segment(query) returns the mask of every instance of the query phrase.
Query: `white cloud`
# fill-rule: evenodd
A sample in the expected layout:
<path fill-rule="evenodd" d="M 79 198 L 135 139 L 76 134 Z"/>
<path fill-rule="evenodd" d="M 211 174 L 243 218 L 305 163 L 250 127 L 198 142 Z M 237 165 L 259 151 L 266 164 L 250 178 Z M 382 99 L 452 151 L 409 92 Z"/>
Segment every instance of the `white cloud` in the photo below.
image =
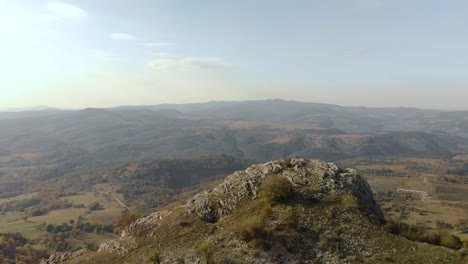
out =
<path fill-rule="evenodd" d="M 60 20 L 67 20 L 65 21 L 80 23 L 85 22 L 88 17 L 88 15 L 84 10 L 77 6 L 61 2 L 50 2 L 45 6 L 47 13 L 42 14 L 38 17 L 40 21 L 45 22 L 55 21 Z"/>
<path fill-rule="evenodd" d="M 115 40 L 135 40 L 138 38 L 135 35 L 126 33 L 122 33 L 116 32 L 111 34 L 111 38 Z"/>
<path fill-rule="evenodd" d="M 153 60 L 148 63 L 148 66 L 154 68 L 158 70 L 166 71 L 170 69 L 187 69 L 191 68 L 208 69 L 224 69 L 229 68 L 230 65 L 222 59 L 217 57 L 187 57 L 178 59 L 166 58 L 158 58 Z"/>
<path fill-rule="evenodd" d="M 144 43 L 143 45 L 149 47 L 157 47 L 170 46 L 174 45 L 174 43 L 166 42 L 146 42 L 148 43 Z"/>
<path fill-rule="evenodd" d="M 213 69 L 218 68 L 216 69 L 224 68 L 228 68 L 229 66 L 223 59 L 216 57 L 188 57 L 180 60 L 180 63 L 191 67 L 204 68 L 209 68 Z"/>
<path fill-rule="evenodd" d="M 166 71 L 172 68 L 173 69 L 179 67 L 179 61 L 174 59 L 160 58 L 148 62 L 148 66 L 157 70 L 164 71 Z"/>

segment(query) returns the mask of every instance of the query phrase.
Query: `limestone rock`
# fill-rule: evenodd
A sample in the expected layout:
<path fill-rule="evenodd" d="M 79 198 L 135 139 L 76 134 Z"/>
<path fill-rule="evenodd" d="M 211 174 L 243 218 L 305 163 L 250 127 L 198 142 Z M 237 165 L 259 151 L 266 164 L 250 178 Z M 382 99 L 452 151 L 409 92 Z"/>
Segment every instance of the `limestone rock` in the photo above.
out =
<path fill-rule="evenodd" d="M 277 174 L 286 178 L 290 181 L 293 186 L 302 187 L 308 187 L 301 190 L 304 199 L 308 201 L 319 201 L 328 194 L 332 194 L 339 190 L 347 190 L 352 192 L 358 199 L 368 213 L 373 215 L 379 221 L 383 220 L 383 215 L 380 209 L 374 201 L 372 192 L 367 182 L 360 177 L 354 169 L 346 169 L 342 170 L 332 163 L 328 163 L 318 160 L 292 159 L 286 167 L 281 161 L 272 161 L 262 164 L 252 165 L 244 171 L 239 171 L 227 177 L 225 181 L 212 190 L 200 193 L 188 201 L 187 206 L 190 212 L 195 213 L 208 222 L 216 222 L 224 215 L 228 214 L 240 204 L 244 199 L 256 199 L 260 187 L 264 179 L 270 174 Z"/>
<path fill-rule="evenodd" d="M 120 255 L 125 255 L 131 250 L 137 247 L 136 239 L 134 238 L 143 235 L 154 236 L 154 231 L 160 221 L 170 214 L 170 211 L 160 211 L 151 214 L 143 218 L 138 219 L 123 231 L 120 238 L 109 241 L 100 245 L 98 252 L 106 251 L 109 252 L 116 253 Z"/>
<path fill-rule="evenodd" d="M 82 249 L 74 252 L 58 252 L 50 255 L 49 259 L 45 260 L 43 260 L 39 263 L 44 264 L 54 264 L 58 263 L 63 262 L 69 259 L 74 258 L 87 253 L 90 251 L 86 249 Z"/>

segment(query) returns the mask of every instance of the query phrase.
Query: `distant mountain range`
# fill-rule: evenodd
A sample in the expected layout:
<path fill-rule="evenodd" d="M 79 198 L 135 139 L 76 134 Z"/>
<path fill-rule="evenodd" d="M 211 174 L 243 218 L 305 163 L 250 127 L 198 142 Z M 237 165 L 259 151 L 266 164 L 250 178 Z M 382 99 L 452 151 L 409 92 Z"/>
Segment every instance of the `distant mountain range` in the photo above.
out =
<path fill-rule="evenodd" d="M 209 154 L 225 154 L 245 159 L 261 161 L 296 155 L 312 158 L 335 160 L 360 156 L 445 156 L 464 153 L 468 150 L 468 111 L 451 112 L 408 108 L 381 108 L 343 107 L 334 105 L 294 102 L 278 100 L 265 101 L 215 102 L 196 104 L 119 107 L 110 109 L 90 109 L 67 111 L 45 111 L 0 113 L 0 156 L 8 157 L 8 164 L 36 164 L 72 153 L 71 157 L 105 162 L 173 157 L 186 158 Z M 21 155 L 34 153 L 35 159 L 23 159 Z M 18 156 L 16 161 L 11 161 L 12 154 Z"/>
<path fill-rule="evenodd" d="M 33 107 L 14 108 L 5 108 L 1 109 L 0 107 L 0 112 L 24 112 L 41 111 L 48 111 L 61 110 L 65 110 L 67 109 L 47 106 L 35 106 Z"/>
<path fill-rule="evenodd" d="M 435 131 L 468 135 L 468 111 L 452 111 L 426 110 L 414 108 L 380 108 L 358 107 L 346 107 L 328 104 L 311 103 L 288 101 L 276 99 L 276 100 L 229 102 L 213 102 L 194 104 L 165 104 L 153 106 L 130 106 L 114 108 L 114 110 L 130 109 L 137 110 L 148 109 L 152 110 L 171 109 L 187 114 L 194 114 L 222 119 L 277 123 L 282 124 L 317 126 L 323 128 L 334 128 L 342 130 L 348 133 L 369 133 L 383 131 L 419 131 L 430 132 Z"/>
<path fill-rule="evenodd" d="M 289 125 L 302 125 L 323 128 L 331 128 L 343 130 L 347 133 L 371 133 L 385 131 L 406 131 L 439 132 L 468 136 L 468 111 L 446 111 L 399 107 L 394 108 L 345 107 L 336 105 L 315 103 L 298 102 L 277 99 L 273 100 L 220 102 L 214 102 L 187 104 L 163 104 L 151 106 L 122 106 L 113 108 L 76 110 L 72 111 L 97 112 L 101 110 L 107 110 L 115 113 L 134 112 L 148 110 L 172 115 L 183 114 L 196 115 L 204 119 L 261 122 Z M 21 113 L 0 113 L 0 119 L 13 116 L 31 116 L 44 115 L 45 113 L 53 115 L 60 109 L 46 106 L 40 106 L 31 108 L 16 109 L 12 111 Z"/>

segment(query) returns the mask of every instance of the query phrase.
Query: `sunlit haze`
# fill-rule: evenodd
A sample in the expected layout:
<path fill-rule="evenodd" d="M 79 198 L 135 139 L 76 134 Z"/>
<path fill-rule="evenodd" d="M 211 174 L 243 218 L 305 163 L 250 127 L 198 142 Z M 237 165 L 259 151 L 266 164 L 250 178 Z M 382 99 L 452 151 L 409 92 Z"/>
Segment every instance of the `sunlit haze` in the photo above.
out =
<path fill-rule="evenodd" d="M 116 0 L 45 1 L 37 0 L 0 0 L 0 109 L 46 105 L 65 108 L 108 107 L 124 105 L 201 102 L 215 100 L 246 100 L 276 98 L 354 106 L 408 106 L 439 109 L 467 109 L 468 87 L 468 15 L 468 1 L 419 0 L 409 1 L 398 0 L 284 1 L 270 0 L 252 1 Z"/>

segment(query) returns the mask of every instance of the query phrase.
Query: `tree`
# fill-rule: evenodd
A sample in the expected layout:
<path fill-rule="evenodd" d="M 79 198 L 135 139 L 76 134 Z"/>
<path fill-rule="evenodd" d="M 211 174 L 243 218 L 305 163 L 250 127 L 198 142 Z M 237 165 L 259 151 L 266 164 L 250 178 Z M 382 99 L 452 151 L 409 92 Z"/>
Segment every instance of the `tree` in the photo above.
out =
<path fill-rule="evenodd" d="M 91 211 L 102 210 L 105 208 L 101 205 L 100 204 L 99 202 L 95 202 L 91 204 L 88 207 Z"/>
<path fill-rule="evenodd" d="M 136 214 L 132 213 L 130 214 L 124 214 L 118 217 L 114 224 L 114 227 L 118 228 L 130 226 L 129 225 L 134 222 L 137 218 Z"/>

